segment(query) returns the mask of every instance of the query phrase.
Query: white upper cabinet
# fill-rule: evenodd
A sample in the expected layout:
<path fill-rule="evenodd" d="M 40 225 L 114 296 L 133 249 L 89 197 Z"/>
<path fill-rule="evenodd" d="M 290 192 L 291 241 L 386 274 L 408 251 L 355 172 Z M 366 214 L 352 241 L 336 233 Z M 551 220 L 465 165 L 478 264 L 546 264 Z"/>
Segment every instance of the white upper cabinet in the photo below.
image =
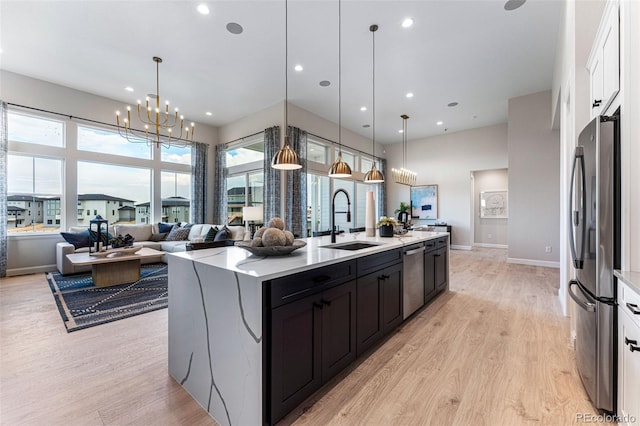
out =
<path fill-rule="evenodd" d="M 590 75 L 590 83 L 591 91 L 590 95 L 591 111 L 591 117 L 608 112 L 607 109 L 619 91 L 620 86 L 619 11 L 618 1 L 607 1 L 603 16 L 587 64 Z"/>

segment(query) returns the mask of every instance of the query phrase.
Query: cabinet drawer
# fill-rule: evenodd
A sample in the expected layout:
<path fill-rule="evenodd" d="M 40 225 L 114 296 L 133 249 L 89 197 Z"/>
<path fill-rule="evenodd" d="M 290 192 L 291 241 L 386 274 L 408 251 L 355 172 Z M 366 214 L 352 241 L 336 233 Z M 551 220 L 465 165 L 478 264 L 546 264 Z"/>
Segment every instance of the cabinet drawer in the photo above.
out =
<path fill-rule="evenodd" d="M 363 276 L 367 274 L 384 268 L 391 265 L 402 261 L 402 253 L 400 248 L 379 253 L 357 259 L 357 272 L 358 276 Z"/>
<path fill-rule="evenodd" d="M 640 295 L 634 291 L 622 281 L 623 280 L 618 279 L 619 299 L 619 308 L 629 316 L 635 324 L 636 326 L 640 327 Z"/>
<path fill-rule="evenodd" d="M 270 286 L 270 292 L 271 296 L 270 300 L 272 308 L 291 302 L 353 279 L 356 277 L 356 262 L 353 260 L 310 270 L 280 278 L 272 280 Z"/>
<path fill-rule="evenodd" d="M 448 237 L 441 237 L 439 238 L 438 238 L 426 241 L 425 244 L 426 251 L 430 251 L 432 249 L 446 247 Z"/>

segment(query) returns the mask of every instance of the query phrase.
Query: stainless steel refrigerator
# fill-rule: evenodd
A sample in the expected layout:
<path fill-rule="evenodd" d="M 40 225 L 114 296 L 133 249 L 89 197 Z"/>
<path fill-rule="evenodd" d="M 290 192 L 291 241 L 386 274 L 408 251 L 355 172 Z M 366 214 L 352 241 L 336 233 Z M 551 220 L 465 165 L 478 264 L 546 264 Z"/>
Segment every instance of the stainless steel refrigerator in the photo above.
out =
<path fill-rule="evenodd" d="M 617 332 L 616 291 L 613 270 L 620 267 L 620 195 L 619 112 L 611 116 L 600 116 L 593 119 L 580 134 L 573 161 L 570 196 L 570 247 L 576 278 L 569 282 L 569 293 L 576 305 L 576 335 L 575 348 L 577 367 L 584 386 L 593 404 L 597 409 L 609 412 L 616 412 L 616 336 Z"/>

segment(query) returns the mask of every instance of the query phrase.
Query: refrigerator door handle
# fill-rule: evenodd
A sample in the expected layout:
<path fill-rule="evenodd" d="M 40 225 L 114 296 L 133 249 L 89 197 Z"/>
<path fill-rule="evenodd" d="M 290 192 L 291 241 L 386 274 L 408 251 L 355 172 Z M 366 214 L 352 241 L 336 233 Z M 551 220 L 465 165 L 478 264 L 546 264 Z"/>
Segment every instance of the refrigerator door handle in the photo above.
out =
<path fill-rule="evenodd" d="M 590 302 L 581 300 L 577 294 L 572 290 L 573 285 L 577 287 L 584 296 L 584 291 L 580 288 L 579 283 L 575 280 L 571 280 L 569 283 L 569 287 L 568 292 L 571 297 L 578 305 L 580 307 L 588 312 L 595 312 L 596 307 L 595 303 Z"/>
<path fill-rule="evenodd" d="M 572 170 L 569 199 L 570 207 L 569 227 L 570 235 L 570 247 L 573 263 L 576 269 L 583 269 L 586 235 L 586 219 L 584 216 L 586 213 L 586 189 L 585 168 L 584 151 L 582 146 L 576 146 Z M 579 165 L 580 169 L 580 181 L 582 190 L 579 210 L 573 210 L 574 193 L 576 176 L 576 171 Z M 581 226 L 581 232 L 580 251 L 579 256 L 576 252 L 576 244 L 574 232 L 574 227 Z M 580 211 L 583 215 L 582 223 L 580 223 Z"/>

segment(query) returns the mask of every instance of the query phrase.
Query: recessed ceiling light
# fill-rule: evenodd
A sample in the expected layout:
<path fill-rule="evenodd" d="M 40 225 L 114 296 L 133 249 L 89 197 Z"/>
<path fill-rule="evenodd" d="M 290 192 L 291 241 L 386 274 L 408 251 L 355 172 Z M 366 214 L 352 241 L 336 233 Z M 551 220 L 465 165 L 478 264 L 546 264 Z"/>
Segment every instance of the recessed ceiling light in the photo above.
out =
<path fill-rule="evenodd" d="M 456 102 L 451 102 L 446 106 L 450 107 L 454 107 L 458 105 L 460 103 Z"/>
<path fill-rule="evenodd" d="M 207 15 L 211 12 L 206 4 L 201 4 L 197 6 L 197 10 L 200 14 Z"/>
<path fill-rule="evenodd" d="M 237 35 L 242 33 L 243 32 L 243 28 L 240 24 L 233 22 L 229 22 L 226 26 L 227 31 L 233 34 Z"/>
<path fill-rule="evenodd" d="M 509 0 L 505 3 L 504 8 L 505 10 L 510 11 L 514 10 L 520 7 L 524 4 L 526 0 Z"/>
<path fill-rule="evenodd" d="M 294 70 L 298 72 L 304 71 L 303 70 L 303 66 L 299 64 L 297 64 L 296 66 L 295 64 Z"/>
<path fill-rule="evenodd" d="M 369 128 L 371 126 L 369 124 L 365 124 L 361 127 L 365 128 Z"/>
<path fill-rule="evenodd" d="M 367 107 L 366 106 L 362 106 L 360 109 L 360 111 L 366 111 L 367 109 Z"/>
<path fill-rule="evenodd" d="M 319 82 L 319 85 L 323 87 L 328 87 L 331 83 L 330 81 L 324 80 Z"/>
<path fill-rule="evenodd" d="M 402 27 L 407 28 L 411 27 L 412 26 L 414 21 L 413 20 L 412 18 L 406 18 L 402 23 Z"/>
<path fill-rule="evenodd" d="M 407 98 L 411 98 L 415 95 L 411 92 L 410 92 L 406 94 L 406 95 Z"/>
<path fill-rule="evenodd" d="M 133 92 L 134 90 L 132 87 L 128 86 L 124 88 L 126 89 L 125 90 L 129 92 Z"/>
<path fill-rule="evenodd" d="M 398 133 L 404 133 L 404 131 L 405 130 L 402 129 L 398 130 Z"/>
<path fill-rule="evenodd" d="M 443 121 L 439 121 L 435 123 L 438 125 L 439 126 L 443 124 Z"/>
<path fill-rule="evenodd" d="M 208 116 L 212 116 L 213 115 L 212 112 L 207 111 L 205 114 Z"/>

